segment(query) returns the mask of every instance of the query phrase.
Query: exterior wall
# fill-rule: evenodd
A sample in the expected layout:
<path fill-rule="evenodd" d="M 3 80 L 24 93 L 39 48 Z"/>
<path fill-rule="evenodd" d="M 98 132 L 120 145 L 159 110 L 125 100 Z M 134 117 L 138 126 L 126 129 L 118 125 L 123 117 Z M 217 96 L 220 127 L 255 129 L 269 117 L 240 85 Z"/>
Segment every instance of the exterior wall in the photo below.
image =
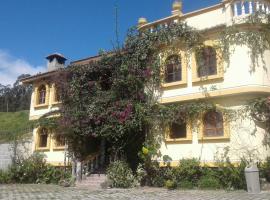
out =
<path fill-rule="evenodd" d="M 162 144 L 160 151 L 163 156 L 166 155 L 170 156 L 172 159 L 172 165 L 176 165 L 180 159 L 187 158 L 195 158 L 199 159 L 203 163 L 208 164 L 212 164 L 222 157 L 226 149 L 230 149 L 228 155 L 231 161 L 235 163 L 239 162 L 242 157 L 256 161 L 263 160 L 268 156 L 270 156 L 270 152 L 266 147 L 262 145 L 262 140 L 264 139 L 265 131 L 262 125 L 258 123 L 256 123 L 252 120 L 247 118 L 243 119 L 238 118 L 237 120 L 229 121 L 228 123 L 229 127 L 228 131 L 229 139 L 199 140 L 199 134 L 198 121 L 192 124 L 192 140 L 189 142 L 168 142 L 165 140 Z M 237 96 L 220 99 L 211 100 L 215 103 L 220 105 L 221 107 L 232 110 L 238 110 L 250 99 L 257 96 Z M 163 160 L 158 160 L 161 162 Z"/>
<path fill-rule="evenodd" d="M 245 105 L 248 100 L 264 96 L 270 95 L 270 50 L 266 51 L 263 56 L 263 59 L 259 58 L 258 66 L 254 67 L 250 58 L 249 49 L 245 46 L 235 46 L 234 52 L 230 57 L 230 61 L 228 64 L 223 61 L 217 65 L 222 71 L 215 77 L 207 77 L 196 80 L 196 61 L 194 58 L 194 54 L 188 55 L 187 60 L 188 60 L 187 67 L 185 66 L 187 79 L 184 84 L 178 84 L 170 83 L 171 86 L 163 87 L 160 94 L 160 102 L 165 104 L 168 103 L 180 103 L 191 102 L 200 99 L 208 100 L 227 109 L 237 110 Z M 232 162 L 239 162 L 242 157 L 249 158 L 255 161 L 264 160 L 270 153 L 262 143 L 263 138 L 266 133 L 264 127 L 250 119 L 238 119 L 227 124 L 229 129 L 225 130 L 225 134 L 230 136 L 228 138 L 224 138 L 208 140 L 200 140 L 200 129 L 198 125 L 199 120 L 191 125 L 191 134 L 187 130 L 187 138 L 190 134 L 192 139 L 180 140 L 164 140 L 160 149 L 161 154 L 170 156 L 173 160 L 172 165 L 176 165 L 181 158 L 198 158 L 203 163 L 209 164 L 213 163 L 224 154 L 225 150 L 229 149 L 228 155 Z M 215 6 L 204 11 L 197 11 L 182 16 L 182 19 L 189 25 L 199 30 L 208 29 L 219 26 L 220 31 L 222 31 L 221 25 L 231 25 L 236 16 L 233 16 L 232 10 L 230 5 L 227 3 L 223 5 Z M 218 42 L 214 33 L 206 36 L 207 40 L 206 45 L 212 45 Z M 160 55 L 167 55 L 162 51 Z M 145 27 L 151 27 L 150 23 Z"/>
<path fill-rule="evenodd" d="M 265 64 L 264 67 L 261 60 L 258 66 L 253 73 L 251 70 L 252 65 L 250 57 L 248 53 L 248 49 L 244 47 L 236 47 L 234 53 L 231 57 L 229 66 L 227 67 L 226 63 L 223 63 L 224 69 L 224 73 L 222 78 L 220 78 L 209 80 L 202 80 L 198 82 L 193 82 L 192 74 L 197 72 L 194 72 L 194 68 L 192 67 L 195 63 L 194 59 L 189 59 L 190 61 L 187 72 L 188 79 L 187 82 L 187 87 L 177 86 L 177 85 L 172 88 L 164 88 L 161 97 L 161 101 L 165 101 L 168 97 L 174 99 L 179 96 L 179 101 L 181 101 L 181 96 L 185 95 L 189 95 L 200 94 L 204 92 L 222 91 L 238 89 L 240 93 L 242 89 L 254 87 L 254 92 L 261 90 L 265 93 L 270 93 L 270 51 L 265 52 L 264 58 Z"/>
<path fill-rule="evenodd" d="M 55 95 L 56 91 L 54 85 L 55 84 L 50 84 L 45 81 L 41 81 L 37 80 L 33 85 L 33 92 L 31 98 L 30 113 L 30 117 L 29 115 L 30 120 L 36 120 L 38 119 L 45 114 L 59 109 L 60 102 L 55 102 Z M 49 141 L 49 145 L 48 149 L 39 149 L 37 145 L 38 137 L 37 133 L 38 129 L 39 128 L 37 128 L 33 130 L 33 134 L 34 140 L 32 147 L 33 152 L 36 151 L 44 153 L 46 157 L 47 162 L 53 165 L 59 166 L 63 166 L 64 165 L 65 155 L 64 148 L 56 148 L 54 144 L 54 140 L 52 136 L 52 134 L 50 134 Z M 46 101 L 44 105 L 38 105 L 37 102 L 37 97 L 38 87 L 42 84 L 46 85 Z"/>
<path fill-rule="evenodd" d="M 6 170 L 12 163 L 12 156 L 14 156 L 13 145 L 14 144 L 9 143 L 2 143 L 4 144 L 0 144 L 0 170 Z M 25 139 L 27 140 L 21 141 L 18 145 L 17 152 L 20 156 L 27 157 L 32 153 L 32 140 L 30 139 L 31 140 Z"/>
<path fill-rule="evenodd" d="M 199 30 L 206 29 L 212 27 L 213 27 L 228 23 L 226 21 L 226 13 L 223 8 L 224 7 L 219 7 L 221 8 L 214 9 L 207 12 L 204 12 L 200 14 L 189 17 L 185 20 L 189 26 L 193 27 Z"/>

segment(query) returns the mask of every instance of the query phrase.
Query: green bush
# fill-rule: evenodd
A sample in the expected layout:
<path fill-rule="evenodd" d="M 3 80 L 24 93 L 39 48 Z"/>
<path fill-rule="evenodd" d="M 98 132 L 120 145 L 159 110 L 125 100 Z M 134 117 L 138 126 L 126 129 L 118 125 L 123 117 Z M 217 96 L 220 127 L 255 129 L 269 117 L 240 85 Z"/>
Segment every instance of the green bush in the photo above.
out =
<path fill-rule="evenodd" d="M 201 189 L 217 189 L 221 188 L 221 185 L 218 179 L 212 176 L 202 176 L 200 180 L 198 182 L 198 187 Z"/>
<path fill-rule="evenodd" d="M 177 188 L 177 184 L 175 180 L 167 180 L 165 183 L 165 187 L 168 189 L 173 190 L 171 189 L 176 189 Z"/>
<path fill-rule="evenodd" d="M 148 171 L 147 177 L 148 179 L 148 185 L 156 187 L 164 187 L 167 180 L 175 180 L 175 169 L 170 167 L 160 167 L 157 165 L 156 165 L 151 168 L 151 171 Z"/>
<path fill-rule="evenodd" d="M 199 161 L 195 159 L 183 159 L 176 168 L 168 167 L 159 167 L 158 163 L 153 162 L 151 167 L 148 167 L 147 176 L 147 185 L 152 186 L 159 187 L 163 187 L 170 183 L 170 181 L 174 181 L 179 188 L 190 189 L 195 187 L 204 188 L 215 189 L 219 188 L 230 189 L 246 189 L 246 183 L 245 179 L 244 170 L 246 166 L 246 161 L 243 159 L 239 165 L 235 166 L 227 159 L 222 162 L 219 162 L 217 167 L 201 167 Z M 269 175 L 270 164 L 265 163 L 261 168 L 263 168 L 263 177 Z"/>
<path fill-rule="evenodd" d="M 58 184 L 60 180 L 69 178 L 71 175 L 70 173 L 63 170 L 62 169 L 51 166 L 46 163 L 44 155 L 39 153 L 35 153 L 26 159 L 17 160 L 15 164 L 14 164 L 9 168 L 7 172 L 0 172 L 0 182 L 5 183 L 29 183 L 27 184 L 33 183 L 56 184 Z"/>
<path fill-rule="evenodd" d="M 177 182 L 186 181 L 191 181 L 194 186 L 196 186 L 198 181 L 200 178 L 202 174 L 202 169 L 200 166 L 200 162 L 196 159 L 182 159 L 179 164 L 178 167 L 175 168 L 175 175 Z"/>
<path fill-rule="evenodd" d="M 6 171 L 0 170 L 0 184 L 10 183 L 11 182 L 10 177 L 10 175 L 8 171 Z"/>
<path fill-rule="evenodd" d="M 186 180 L 182 180 L 184 181 L 180 181 L 178 185 L 179 188 L 184 189 L 193 189 L 194 186 L 193 185 L 192 181 Z"/>
<path fill-rule="evenodd" d="M 220 164 L 216 171 L 217 177 L 219 179 L 222 186 L 227 189 L 246 189 L 246 183 L 244 171 L 247 165 L 246 161 L 242 160 L 240 164 L 238 166 L 234 166 L 229 160 L 225 163 Z"/>
<path fill-rule="evenodd" d="M 269 157 L 265 160 L 267 161 L 260 166 L 261 176 L 267 180 L 269 183 L 270 181 L 270 157 Z"/>
<path fill-rule="evenodd" d="M 116 161 L 112 163 L 111 163 L 107 169 L 107 176 L 110 181 L 111 179 L 112 185 L 112 187 L 121 188 L 128 188 L 136 186 L 137 182 L 136 178 L 133 174 L 131 169 L 126 162 L 120 161 Z"/>

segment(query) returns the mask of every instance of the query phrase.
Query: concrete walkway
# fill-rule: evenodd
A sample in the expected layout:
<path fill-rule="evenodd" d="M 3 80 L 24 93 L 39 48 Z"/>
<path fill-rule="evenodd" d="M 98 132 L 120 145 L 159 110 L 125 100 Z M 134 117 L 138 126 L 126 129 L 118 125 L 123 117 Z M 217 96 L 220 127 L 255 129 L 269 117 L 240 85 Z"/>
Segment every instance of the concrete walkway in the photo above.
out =
<path fill-rule="evenodd" d="M 126 200 L 130 199 L 135 200 L 199 200 L 264 200 L 270 200 L 270 192 L 263 192 L 259 194 L 253 195 L 248 193 L 244 191 L 234 191 L 230 192 L 226 191 L 209 191 L 187 190 L 188 191 L 180 190 L 176 190 L 170 191 L 165 189 L 157 188 L 151 188 L 125 189 L 90 190 L 78 188 L 64 188 L 59 186 L 53 185 L 0 185 L 0 199 L 21 200 L 21 199 L 30 200 L 46 199 L 65 200 L 89 199 L 92 200 L 102 200 L 106 199 L 111 200 Z"/>

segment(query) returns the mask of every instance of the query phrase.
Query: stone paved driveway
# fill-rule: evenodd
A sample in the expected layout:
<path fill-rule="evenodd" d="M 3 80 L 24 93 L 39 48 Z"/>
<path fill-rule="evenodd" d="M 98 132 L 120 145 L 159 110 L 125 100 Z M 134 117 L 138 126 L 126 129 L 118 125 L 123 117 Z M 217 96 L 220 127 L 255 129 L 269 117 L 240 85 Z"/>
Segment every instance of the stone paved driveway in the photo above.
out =
<path fill-rule="evenodd" d="M 169 191 L 165 189 L 155 188 L 149 188 L 131 189 L 127 190 L 119 189 L 97 190 L 93 191 L 85 189 L 73 188 L 65 188 L 54 185 L 0 185 L 0 199 L 14 199 L 19 200 L 23 199 L 28 200 L 49 199 L 70 200 L 84 199 L 97 200 L 101 200 L 105 199 L 112 200 L 124 200 L 128 199 L 137 200 L 200 200 L 264 200 L 270 200 L 270 192 L 263 192 L 260 194 L 255 195 L 249 194 L 244 191 L 235 191 L 231 192 L 221 191 L 202 191 L 192 190 L 184 191 L 179 190 Z"/>

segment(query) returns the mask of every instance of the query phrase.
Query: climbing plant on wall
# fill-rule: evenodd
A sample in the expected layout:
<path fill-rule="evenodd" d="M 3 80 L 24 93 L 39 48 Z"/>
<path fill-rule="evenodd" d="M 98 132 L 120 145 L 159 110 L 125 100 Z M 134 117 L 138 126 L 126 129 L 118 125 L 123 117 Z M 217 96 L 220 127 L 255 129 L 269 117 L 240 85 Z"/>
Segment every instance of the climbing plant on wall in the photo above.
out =
<path fill-rule="evenodd" d="M 116 157 L 125 152 L 130 152 L 137 155 L 143 145 L 151 145 L 156 147 L 161 143 L 157 134 L 162 135 L 162 125 L 165 126 L 179 118 L 192 120 L 198 113 L 211 109 L 215 109 L 215 106 L 210 103 L 204 102 L 197 102 L 190 104 L 162 105 L 158 104 L 158 98 L 161 92 L 160 85 L 163 79 L 161 71 L 162 67 L 160 57 L 160 52 L 163 47 L 171 47 L 179 45 L 187 52 L 192 52 L 196 49 L 201 48 L 205 39 L 202 31 L 196 30 L 190 27 L 186 23 L 180 22 L 159 29 L 153 32 L 145 31 L 138 31 L 137 28 L 133 28 L 128 32 L 123 49 L 116 49 L 111 52 L 103 52 L 97 60 L 81 66 L 70 66 L 65 73 L 65 78 L 64 85 L 61 90 L 63 104 L 61 108 L 61 116 L 59 123 L 65 133 L 68 140 L 70 150 L 74 152 L 76 156 L 82 158 L 87 155 L 82 154 L 82 149 L 86 140 L 90 138 L 104 138 L 111 144 L 111 151 Z M 257 62 L 256 58 L 264 52 L 269 46 L 268 30 L 269 26 L 265 23 L 265 28 L 252 31 L 253 32 L 246 31 L 240 32 L 237 24 L 230 27 L 224 27 L 224 31 L 219 35 L 220 41 L 220 47 L 223 51 L 223 56 L 225 60 L 229 60 L 232 49 L 229 48 L 234 44 L 241 45 L 247 45 L 251 50 L 251 60 Z M 258 37 L 257 32 L 262 36 L 259 41 L 267 40 L 266 45 L 260 43 L 260 48 L 255 49 L 254 37 Z"/>

